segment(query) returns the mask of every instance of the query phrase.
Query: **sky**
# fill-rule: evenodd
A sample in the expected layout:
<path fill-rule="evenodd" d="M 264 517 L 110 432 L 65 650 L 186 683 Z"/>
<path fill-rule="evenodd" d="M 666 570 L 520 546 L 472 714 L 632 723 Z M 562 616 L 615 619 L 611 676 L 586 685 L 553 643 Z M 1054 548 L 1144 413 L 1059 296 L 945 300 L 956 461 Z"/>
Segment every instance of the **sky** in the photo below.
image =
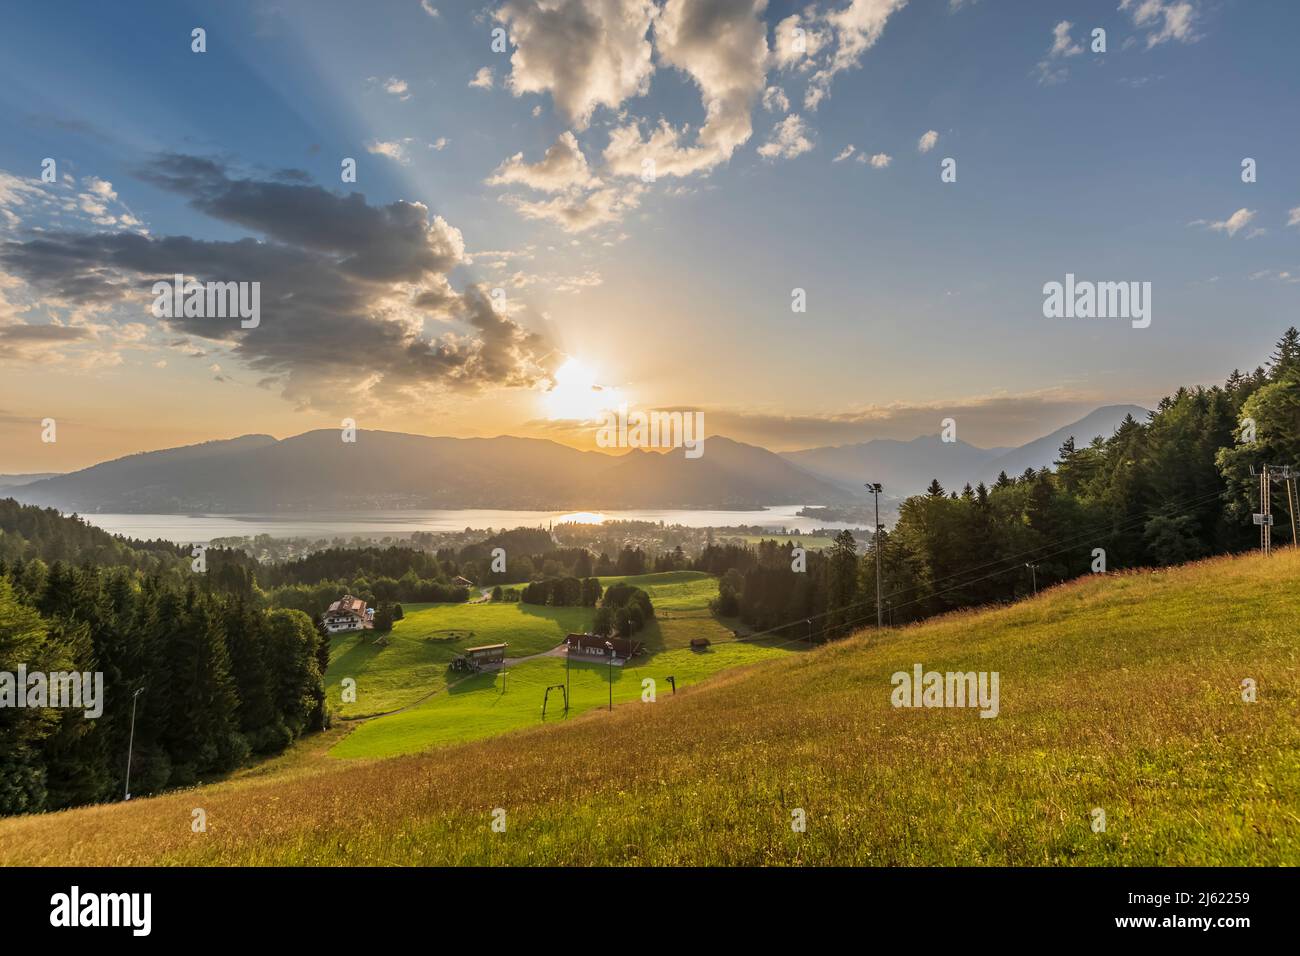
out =
<path fill-rule="evenodd" d="M 1241 0 L 518 0 L 473 4 L 443 0 L 158 2 L 7 4 L 0 57 L 0 473 L 62 471 L 145 450 L 260 432 L 283 437 L 353 419 L 359 427 L 453 436 L 530 435 L 590 448 L 603 411 L 618 407 L 704 411 L 706 431 L 780 450 L 936 433 L 952 417 L 960 439 L 983 447 L 1020 445 L 1106 404 L 1153 404 L 1180 385 L 1220 383 L 1233 368 L 1261 365 L 1300 304 L 1300 71 L 1293 54 L 1300 4 Z M 154 285 L 179 273 L 196 282 L 258 282 L 261 312 L 253 329 L 230 318 L 158 314 Z M 1078 280 L 1150 283 L 1151 320 L 1044 316 L 1044 284 Z"/>

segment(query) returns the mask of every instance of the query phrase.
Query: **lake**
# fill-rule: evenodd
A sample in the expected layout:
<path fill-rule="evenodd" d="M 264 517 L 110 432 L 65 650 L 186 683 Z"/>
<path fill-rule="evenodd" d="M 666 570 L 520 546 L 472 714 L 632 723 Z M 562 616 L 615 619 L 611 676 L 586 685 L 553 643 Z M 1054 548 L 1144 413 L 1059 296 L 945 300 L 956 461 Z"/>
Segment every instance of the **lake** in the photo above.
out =
<path fill-rule="evenodd" d="M 711 527 L 758 526 L 772 530 L 795 527 L 805 531 L 821 528 L 856 527 L 853 523 L 823 521 L 797 516 L 798 504 L 748 511 L 700 510 L 650 510 L 593 512 L 482 510 L 369 511 L 330 513 L 217 515 L 123 514 L 83 514 L 85 521 L 113 533 L 144 540 L 159 538 L 179 543 L 206 543 L 216 538 L 265 534 L 280 538 L 299 537 L 314 539 L 354 536 L 398 536 L 420 531 L 438 532 L 533 527 L 565 522 L 599 523 L 603 521 L 636 520 L 698 528 Z"/>

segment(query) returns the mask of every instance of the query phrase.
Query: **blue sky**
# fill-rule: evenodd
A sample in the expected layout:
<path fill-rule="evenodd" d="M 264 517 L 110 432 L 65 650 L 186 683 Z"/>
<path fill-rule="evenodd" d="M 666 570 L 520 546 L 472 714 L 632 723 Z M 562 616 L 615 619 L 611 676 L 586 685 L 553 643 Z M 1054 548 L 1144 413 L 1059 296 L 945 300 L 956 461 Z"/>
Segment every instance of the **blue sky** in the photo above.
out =
<path fill-rule="evenodd" d="M 710 430 L 779 449 L 935 432 L 950 414 L 971 443 L 1003 446 L 1034 438 L 1104 403 L 1150 403 L 1179 384 L 1219 382 L 1235 366 L 1257 365 L 1296 314 L 1300 283 L 1300 143 L 1294 50 L 1300 7 L 1286 2 L 945 0 L 832 0 L 816 4 L 626 0 L 619 28 L 613 0 L 467 4 L 397 0 L 364 3 L 252 3 L 71 4 L 57 17 L 42 3 L 11 4 L 0 46 L 7 81 L 0 90 L 0 277 L 0 337 L 8 344 L 0 425 L 17 457 L 0 471 L 72 466 L 147 447 L 261 431 L 284 436 L 353 415 L 366 426 L 442 434 L 536 434 L 584 444 L 584 428 L 546 411 L 558 367 L 579 395 L 560 407 L 595 412 L 612 395 L 646 406 L 704 408 Z M 315 327 L 306 311 L 280 319 L 272 292 L 262 328 L 240 335 L 155 320 L 135 286 L 149 278 L 102 243 L 78 246 L 78 298 L 50 245 L 84 233 L 148 234 L 150 265 L 167 266 L 178 236 L 213 242 L 213 259 L 184 261 L 214 270 L 241 239 L 293 244 L 290 217 L 328 194 L 362 193 L 369 208 L 414 201 L 426 207 L 438 267 L 388 277 L 355 307 Z M 1042 286 L 1069 273 L 1091 280 L 1152 282 L 1152 326 L 1134 330 L 1124 319 L 1044 319 Z M 30 422 L 48 416 L 65 419 L 80 439 L 54 457 L 29 438 Z M 159 157 L 180 155 L 213 164 L 199 193 L 160 173 Z M 267 207 L 236 216 L 211 211 L 247 183 L 280 185 L 257 194 Z M 475 318 L 473 288 L 505 290 L 508 319 Z M 312 253 L 318 269 L 357 251 L 342 239 Z M 783 37 L 798 24 L 815 49 L 796 57 Z M 328 349 L 290 346 L 309 340 L 358 357 L 351 367 L 334 365 Z M 437 314 L 398 303 L 440 289 Z M 652 184 L 629 172 L 648 156 L 661 164 Z M 677 135 L 670 148 L 651 145 L 661 118 Z M 45 156 L 71 181 L 40 183 Z M 357 183 L 340 182 L 341 158 L 357 159 Z M 518 153 L 514 181 L 487 183 Z M 206 29 L 207 53 L 190 51 L 192 28 Z M 939 181 L 942 159 L 956 159 L 957 182 Z M 1258 181 L 1241 182 L 1242 158 L 1257 160 Z M 502 54 L 489 47 L 499 25 L 512 41 Z M 790 311 L 793 288 L 806 290 L 807 312 Z M 1106 53 L 1088 49 L 1096 27 L 1106 29 Z M 487 67 L 491 88 L 469 85 Z M 619 132 L 637 140 L 616 155 Z M 556 168 L 537 165 L 556 146 Z"/>

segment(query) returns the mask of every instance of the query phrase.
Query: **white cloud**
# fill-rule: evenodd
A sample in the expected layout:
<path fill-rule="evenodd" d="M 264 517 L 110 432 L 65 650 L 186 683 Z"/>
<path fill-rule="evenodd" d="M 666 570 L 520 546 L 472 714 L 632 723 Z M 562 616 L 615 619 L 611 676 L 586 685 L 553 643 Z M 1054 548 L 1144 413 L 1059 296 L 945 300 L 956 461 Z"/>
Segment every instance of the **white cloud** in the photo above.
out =
<path fill-rule="evenodd" d="M 105 200 L 112 201 L 117 200 L 118 196 L 111 183 L 93 176 L 88 176 L 84 183 L 88 191 Z"/>
<path fill-rule="evenodd" d="M 772 55 L 774 62 L 779 69 L 801 68 L 808 69 L 814 64 L 816 55 L 824 48 L 830 38 L 828 34 L 817 29 L 812 21 L 804 22 L 799 15 L 789 15 L 775 26 Z"/>
<path fill-rule="evenodd" d="M 1289 210 L 1287 227 L 1300 225 L 1300 205 Z"/>
<path fill-rule="evenodd" d="M 439 137 L 431 143 L 429 147 L 437 151 L 443 151 L 449 143 L 448 137 Z"/>
<path fill-rule="evenodd" d="M 929 130 L 919 138 L 917 147 L 919 152 L 923 154 L 932 150 L 937 143 L 939 138 L 938 132 L 934 130 Z"/>
<path fill-rule="evenodd" d="M 383 88 L 386 93 L 397 97 L 401 100 L 406 100 L 410 98 L 409 88 L 407 82 L 395 76 L 390 76 L 383 84 Z"/>
<path fill-rule="evenodd" d="M 1069 21 L 1063 20 L 1056 24 L 1053 30 L 1053 43 L 1048 55 L 1054 57 L 1068 57 L 1078 55 L 1083 52 L 1083 47 L 1071 38 L 1070 32 L 1074 25 Z"/>
<path fill-rule="evenodd" d="M 851 0 L 843 9 L 825 14 L 823 19 L 834 38 L 833 47 L 811 78 L 805 97 L 805 107 L 812 110 L 828 95 L 832 79 L 842 71 L 859 66 L 863 54 L 879 40 L 890 17 L 906 5 L 907 0 Z"/>
<path fill-rule="evenodd" d="M 1070 33 L 1074 24 L 1067 20 L 1062 20 L 1055 25 L 1052 32 L 1053 40 L 1044 59 L 1036 65 L 1039 85 L 1063 82 L 1069 75 L 1068 67 L 1058 61 L 1083 53 L 1083 47 L 1072 39 Z"/>
<path fill-rule="evenodd" d="M 767 0 L 737 0 L 724 6 L 700 0 L 668 0 L 655 24 L 655 48 L 660 61 L 689 75 L 699 88 L 705 111 L 705 121 L 696 134 L 694 145 L 688 145 L 689 127 L 674 128 L 664 120 L 644 139 L 636 119 L 614 130 L 604 153 L 605 161 L 617 175 L 640 175 L 644 159 L 653 161 L 657 176 L 685 176 L 709 170 L 729 159 L 752 136 L 752 109 L 765 87 L 767 56 L 766 27 L 760 16 Z"/>
<path fill-rule="evenodd" d="M 617 222 L 630 210 L 638 206 L 641 186 L 620 188 L 612 185 L 589 193 L 573 192 L 547 200 L 535 202 L 512 195 L 502 195 L 502 200 L 515 208 L 524 218 L 551 222 L 568 232 L 579 233 L 601 225 Z"/>
<path fill-rule="evenodd" d="M 600 181 L 592 175 L 586 159 L 573 133 L 566 130 L 545 152 L 542 159 L 533 164 L 525 163 L 522 151 L 515 154 L 500 165 L 490 178 L 486 180 L 488 185 L 501 185 L 520 184 L 539 191 L 557 192 L 600 185 Z"/>
<path fill-rule="evenodd" d="M 469 83 L 468 86 L 472 88 L 485 89 L 492 89 L 494 85 L 494 80 L 493 73 L 490 67 L 484 66 L 479 69 Z"/>
<path fill-rule="evenodd" d="M 759 156 L 770 159 L 782 158 L 792 159 L 813 149 L 814 145 L 809 136 L 809 129 L 798 114 L 789 114 L 775 126 L 770 140 L 758 148 Z"/>
<path fill-rule="evenodd" d="M 769 86 L 763 91 L 762 103 L 765 110 L 769 112 L 779 112 L 784 113 L 789 111 L 790 107 L 789 99 L 782 88 L 778 86 Z"/>
<path fill-rule="evenodd" d="M 1194 31 L 1194 24 L 1198 13 L 1190 0 L 1122 0 L 1119 9 L 1128 11 L 1135 26 L 1146 29 L 1147 49 L 1171 40 L 1183 43 L 1191 43 L 1199 38 Z"/>
<path fill-rule="evenodd" d="M 869 161 L 870 165 L 874 168 L 880 169 L 888 167 L 892 161 L 892 157 L 884 152 L 871 155 Z"/>
<path fill-rule="evenodd" d="M 1201 225 L 1213 231 L 1225 232 L 1229 237 L 1234 237 L 1254 219 L 1256 211 L 1243 207 L 1236 211 L 1224 220 L 1214 221 L 1200 219 L 1192 221 L 1189 225 Z M 1246 236 L 1250 238 L 1260 233 L 1256 230 Z"/>
<path fill-rule="evenodd" d="M 428 0 L 420 0 L 420 5 L 424 12 L 432 18 L 437 19 L 440 17 L 440 13 L 438 9 L 431 4 Z"/>
<path fill-rule="evenodd" d="M 367 151 L 372 154 L 382 155 L 404 165 L 408 165 L 410 161 L 405 149 L 405 144 L 410 142 L 410 137 L 402 140 L 387 141 L 373 140 L 365 144 Z"/>
<path fill-rule="evenodd" d="M 38 180 L 19 177 L 0 170 L 0 206 L 23 205 L 28 198 L 40 197 L 43 193 L 42 187 Z"/>
<path fill-rule="evenodd" d="M 849 144 L 831 161 L 837 163 L 845 160 L 852 156 L 855 151 L 855 147 L 853 144 Z"/>
<path fill-rule="evenodd" d="M 498 22 L 506 26 L 512 44 L 511 69 L 507 84 L 515 95 L 549 92 L 560 111 L 579 129 L 585 129 L 598 105 L 616 110 L 627 98 L 647 93 L 654 68 L 648 34 L 656 9 L 649 0 L 557 0 L 545 4 L 527 0 L 508 0 L 493 15 Z"/>

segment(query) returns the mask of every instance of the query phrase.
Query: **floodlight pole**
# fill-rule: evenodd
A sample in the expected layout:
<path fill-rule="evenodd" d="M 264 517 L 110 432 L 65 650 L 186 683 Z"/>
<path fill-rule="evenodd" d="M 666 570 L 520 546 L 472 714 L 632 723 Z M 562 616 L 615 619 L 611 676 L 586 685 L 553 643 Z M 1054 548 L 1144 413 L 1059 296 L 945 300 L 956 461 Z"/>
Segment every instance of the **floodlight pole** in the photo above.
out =
<path fill-rule="evenodd" d="M 134 727 L 136 711 L 136 705 L 138 697 L 145 689 L 143 687 L 137 689 L 132 696 L 132 714 L 131 719 L 128 752 L 128 759 L 126 767 L 126 773 L 124 789 L 124 800 L 129 801 L 130 797 L 130 789 L 129 784 L 133 745 Z"/>
<path fill-rule="evenodd" d="M 877 624 L 878 629 L 883 628 L 883 613 L 881 601 L 881 562 L 882 562 L 879 537 L 881 530 L 879 518 L 879 495 L 883 489 L 881 483 L 867 483 L 866 487 L 873 493 L 875 504 L 875 526 L 873 540 L 873 548 L 876 560 L 876 590 Z"/>

